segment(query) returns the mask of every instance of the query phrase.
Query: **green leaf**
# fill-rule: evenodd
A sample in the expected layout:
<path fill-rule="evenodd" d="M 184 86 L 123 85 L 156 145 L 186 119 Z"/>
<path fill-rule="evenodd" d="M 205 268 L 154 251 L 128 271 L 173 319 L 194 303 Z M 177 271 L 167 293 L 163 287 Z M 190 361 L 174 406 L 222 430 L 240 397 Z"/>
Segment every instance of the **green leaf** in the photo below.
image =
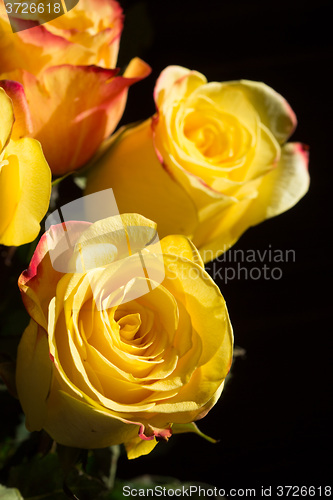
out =
<path fill-rule="evenodd" d="M 73 469 L 67 478 L 65 486 L 65 490 L 68 495 L 69 491 L 73 496 L 72 498 L 77 498 L 81 500 L 95 500 L 101 498 L 101 494 L 103 494 L 106 490 L 105 486 L 102 482 L 95 478 L 82 473 L 76 469 Z"/>
<path fill-rule="evenodd" d="M 63 477 L 58 458 L 54 453 L 50 453 L 44 457 L 34 456 L 24 462 L 20 465 L 14 466 L 10 468 L 9 478 L 7 482 L 9 486 L 17 486 L 26 500 L 30 497 L 47 496 L 46 495 L 53 493 L 53 497 L 51 496 L 48 498 L 64 498 L 63 489 Z M 61 492 L 62 496 L 59 496 Z"/>
<path fill-rule="evenodd" d="M 63 470 L 66 478 L 67 475 L 76 464 L 78 461 L 82 450 L 76 448 L 68 447 L 63 445 L 57 444 L 56 450 L 58 456 L 59 462 Z"/>
<path fill-rule="evenodd" d="M 8 486 L 17 486 L 26 500 L 62 500 L 66 498 L 85 500 L 91 500 L 99 498 L 106 490 L 104 483 L 96 478 L 89 476 L 77 468 L 71 465 L 75 460 L 76 453 L 72 453 L 73 449 L 62 447 L 62 457 L 63 463 L 61 464 L 57 453 L 51 452 L 45 456 L 35 456 L 27 458 L 22 464 L 11 467 L 8 480 L 7 482 Z M 63 469 L 64 464 L 66 471 Z"/>
<path fill-rule="evenodd" d="M 173 434 L 190 433 L 194 433 L 214 444 L 218 442 L 219 441 L 207 435 L 200 431 L 196 424 L 193 421 L 192 423 L 184 424 L 174 424 L 172 428 L 172 430 Z"/>

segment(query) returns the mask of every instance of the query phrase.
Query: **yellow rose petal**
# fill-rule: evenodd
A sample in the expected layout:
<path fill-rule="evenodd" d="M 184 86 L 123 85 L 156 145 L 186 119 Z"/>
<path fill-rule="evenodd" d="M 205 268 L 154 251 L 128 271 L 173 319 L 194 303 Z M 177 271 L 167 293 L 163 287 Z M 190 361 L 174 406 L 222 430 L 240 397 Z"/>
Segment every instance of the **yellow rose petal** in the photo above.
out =
<path fill-rule="evenodd" d="M 240 90 L 245 94 L 257 111 L 263 124 L 271 131 L 281 145 L 288 139 L 295 129 L 297 124 L 297 120 L 295 114 L 286 100 L 279 94 L 270 87 L 264 83 L 246 80 L 230 82 L 227 84 Z"/>
<path fill-rule="evenodd" d="M 254 201 L 252 209 L 249 215 L 256 221 L 257 221 L 280 214 L 294 206 L 304 195 L 308 191 L 310 181 L 308 171 L 308 151 L 300 143 L 288 143 L 282 147 L 281 154 L 281 158 L 276 169 L 263 178 L 258 190 L 259 192 L 258 198 Z"/>
<path fill-rule="evenodd" d="M 138 426 L 130 423 L 125 423 L 120 419 L 106 411 L 98 410 L 82 401 L 72 397 L 55 385 L 50 395 L 49 402 L 49 417 L 44 429 L 59 443 L 68 446 L 87 448 L 102 448 L 125 442 L 138 435 Z"/>
<path fill-rule="evenodd" d="M 30 242 L 36 238 L 40 229 L 40 222 L 48 209 L 51 191 L 51 172 L 45 159 L 40 145 L 35 139 L 25 138 L 17 141 L 11 141 L 6 150 L 6 157 L 11 165 L 12 161 L 18 169 L 19 186 L 10 183 L 6 189 L 17 191 L 16 190 L 20 189 L 19 200 L 14 214 L 10 222 L 0 236 L 2 243 L 6 245 L 21 245 Z"/>
<path fill-rule="evenodd" d="M 137 437 L 132 440 L 125 443 L 126 450 L 128 459 L 134 459 L 144 455 L 148 454 L 154 449 L 157 444 L 157 440 L 155 438 L 151 440 L 143 440 Z"/>
<path fill-rule="evenodd" d="M 26 426 L 31 431 L 40 431 L 44 425 L 47 411 L 47 398 L 49 393 L 52 377 L 53 366 L 49 356 L 49 351 L 47 337 L 47 333 L 33 320 L 31 320 L 22 337 L 18 348 L 17 359 L 16 383 L 19 399 L 26 416 Z"/>

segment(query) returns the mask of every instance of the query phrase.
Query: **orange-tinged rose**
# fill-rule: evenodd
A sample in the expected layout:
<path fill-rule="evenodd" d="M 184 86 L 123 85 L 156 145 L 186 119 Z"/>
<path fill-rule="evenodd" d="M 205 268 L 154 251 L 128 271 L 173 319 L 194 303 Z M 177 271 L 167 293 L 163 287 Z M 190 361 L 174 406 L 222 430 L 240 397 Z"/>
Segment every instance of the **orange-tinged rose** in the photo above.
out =
<path fill-rule="evenodd" d="M 190 237 L 199 250 L 204 261 L 210 261 L 233 245 L 246 229 L 270 217 L 280 214 L 295 205 L 306 192 L 309 185 L 307 150 L 300 143 L 285 143 L 297 125 L 295 115 L 283 97 L 263 83 L 244 80 L 231 82 L 208 82 L 203 74 L 176 66 L 169 66 L 162 72 L 156 84 L 154 95 L 157 109 L 156 115 L 139 125 L 123 129 L 115 137 L 106 153 L 88 176 L 87 195 L 112 186 L 120 211 L 136 211 L 156 221 L 159 226 L 161 236 L 174 233 L 182 233 Z"/>
<path fill-rule="evenodd" d="M 123 16 L 121 6 L 115 0 L 79 0 L 78 4 L 64 15 L 44 24 L 13 33 L 8 18 L 3 0 L 0 0 L 0 62 L 1 72 L 9 72 L 19 68 L 23 69 L 37 76 L 46 68 L 62 64 L 87 65 L 96 65 L 106 68 L 115 68 L 117 60 L 120 38 L 123 26 Z M 33 26 L 33 18 L 37 15 L 39 20 L 44 20 L 47 10 L 43 13 L 31 14 L 31 26 Z M 18 26 L 27 27 L 29 22 L 18 19 L 12 19 Z"/>
<path fill-rule="evenodd" d="M 115 0 L 80 0 L 76 6 L 65 14 L 45 24 L 13 33 L 11 29 L 4 5 L 0 0 L 0 80 L 16 81 L 22 85 L 28 105 L 31 125 L 30 136 L 40 141 L 46 158 L 54 175 L 59 176 L 80 168 L 90 160 L 100 145 L 115 129 L 122 116 L 126 103 L 128 90 L 131 85 L 146 77 L 150 72 L 150 67 L 138 58 L 134 58 L 129 64 L 122 76 L 118 76 L 119 69 L 115 69 L 123 23 L 122 9 Z M 17 23 L 26 26 L 29 21 L 16 19 Z M 38 13 L 38 17 L 42 19 L 43 13 Z"/>
<path fill-rule="evenodd" d="M 57 442 L 74 447 L 95 448 L 124 443 L 130 459 L 149 453 L 160 439 L 168 439 L 178 424 L 188 424 L 203 417 L 218 400 L 232 360 L 232 331 L 224 299 L 219 290 L 204 269 L 200 256 L 192 243 L 183 236 L 169 236 L 157 243 L 149 244 L 156 235 L 156 224 L 139 215 L 125 214 L 93 223 L 71 222 L 54 226 L 41 238 L 29 267 L 20 277 L 19 284 L 25 305 L 32 319 L 23 335 L 18 349 L 16 378 L 18 395 L 26 416 L 26 426 L 32 431 L 44 428 Z M 62 262 L 68 262 L 70 273 L 55 270 L 53 256 L 62 254 Z M 163 262 L 164 278 L 161 284 L 157 283 L 158 265 Z M 76 262 L 81 272 L 72 272 Z M 67 237 L 71 241 L 72 247 L 66 247 Z"/>
<path fill-rule="evenodd" d="M 15 117 L 12 101 L 0 84 L 0 244 L 11 246 L 18 246 L 33 241 L 38 235 L 40 228 L 40 222 L 48 209 L 51 191 L 51 173 L 38 141 L 30 138 L 24 137 L 28 129 L 28 121 L 25 114 L 25 103 L 21 87 L 13 82 L 7 82 L 5 88 L 14 100 L 17 113 L 17 121 L 14 126 Z"/>
<path fill-rule="evenodd" d="M 8 80 L 20 83 L 28 105 L 28 110 L 31 127 L 30 135 L 40 141 L 46 158 L 54 175 L 61 175 L 79 168 L 89 161 L 100 145 L 103 140 L 113 132 L 122 116 L 126 103 L 128 90 L 131 85 L 145 77 L 150 73 L 150 67 L 140 59 L 136 58 L 130 62 L 123 76 L 117 76 L 119 69 L 106 69 L 95 66 L 60 65 L 47 68 L 38 78 L 27 71 L 19 70 L 0 76 Z"/>

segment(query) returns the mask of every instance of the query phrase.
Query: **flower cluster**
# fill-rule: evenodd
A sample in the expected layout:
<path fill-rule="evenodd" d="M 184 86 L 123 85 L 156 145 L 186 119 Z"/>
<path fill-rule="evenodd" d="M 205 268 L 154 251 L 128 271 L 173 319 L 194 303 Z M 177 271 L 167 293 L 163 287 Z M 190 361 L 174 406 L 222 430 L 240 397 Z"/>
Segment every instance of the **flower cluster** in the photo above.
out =
<path fill-rule="evenodd" d="M 130 459 L 150 452 L 160 439 L 167 440 L 176 432 L 199 432 L 194 422 L 207 414 L 220 397 L 232 361 L 233 335 L 226 305 L 219 289 L 203 266 L 233 245 L 246 229 L 293 207 L 307 191 L 309 183 L 307 148 L 301 144 L 287 142 L 296 125 L 296 118 L 285 98 L 263 83 L 250 81 L 208 82 L 203 74 L 178 66 L 169 66 L 160 74 L 153 92 L 157 112 L 144 122 L 116 129 L 125 109 L 129 87 L 149 75 L 151 68 L 139 58 L 132 59 L 122 74 L 116 66 L 123 21 L 122 9 L 116 0 L 81 0 L 65 14 L 49 21 L 37 12 L 30 20 L 15 19 L 17 30 L 13 33 L 4 5 L 0 4 L 0 243 L 9 247 L 37 241 L 33 257 L 18 283 L 30 321 L 21 338 L 16 359 L 16 389 L 30 432 L 43 429 L 59 444 L 82 448 L 97 448 L 124 443 Z M 44 217 L 50 215 L 58 184 L 64 176 L 79 174 L 87 179 L 82 199 L 89 213 L 87 217 L 61 218 L 37 240 Z M 105 189 L 112 189 L 120 214 L 96 218 L 89 197 L 112 208 L 113 199 L 101 196 Z"/>

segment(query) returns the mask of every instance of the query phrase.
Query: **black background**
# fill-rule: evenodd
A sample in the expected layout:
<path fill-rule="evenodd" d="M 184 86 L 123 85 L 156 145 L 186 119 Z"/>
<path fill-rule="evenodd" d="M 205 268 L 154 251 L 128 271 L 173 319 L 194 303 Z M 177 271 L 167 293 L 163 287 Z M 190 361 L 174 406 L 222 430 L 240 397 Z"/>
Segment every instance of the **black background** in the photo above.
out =
<path fill-rule="evenodd" d="M 123 123 L 148 117 L 154 110 L 152 93 L 155 81 L 161 70 L 168 65 L 177 64 L 205 73 L 209 81 L 223 81 L 244 78 L 266 82 L 287 99 L 297 115 L 299 125 L 292 139 L 310 145 L 310 191 L 293 209 L 246 232 L 234 248 L 264 251 L 268 249 L 295 250 L 295 261 L 281 263 L 283 275 L 280 280 L 247 280 L 243 277 L 227 282 L 218 282 L 227 303 L 234 329 L 235 343 L 245 349 L 246 355 L 236 360 L 233 366 L 232 375 L 220 400 L 212 411 L 199 423 L 200 429 L 221 441 L 214 446 L 194 435 L 173 436 L 167 444 L 161 443 L 150 455 L 131 461 L 121 457 L 117 476 L 124 479 L 143 474 L 170 475 L 184 481 L 202 481 L 215 486 L 235 488 L 266 485 L 325 485 L 330 483 L 331 459 L 331 422 L 329 409 L 332 402 L 331 340 L 331 281 L 332 261 L 330 249 L 331 234 L 332 167 L 331 162 L 332 82 L 331 78 L 332 58 L 331 33 L 332 13 L 328 1 L 319 0 L 315 2 L 282 0 L 275 2 L 253 0 L 188 2 L 178 0 L 133 2 L 123 0 L 122 5 L 127 15 L 121 46 L 119 65 L 127 64 L 129 57 L 139 55 L 153 67 L 152 75 L 131 89 Z M 259 264 L 248 264 L 249 270 Z"/>

